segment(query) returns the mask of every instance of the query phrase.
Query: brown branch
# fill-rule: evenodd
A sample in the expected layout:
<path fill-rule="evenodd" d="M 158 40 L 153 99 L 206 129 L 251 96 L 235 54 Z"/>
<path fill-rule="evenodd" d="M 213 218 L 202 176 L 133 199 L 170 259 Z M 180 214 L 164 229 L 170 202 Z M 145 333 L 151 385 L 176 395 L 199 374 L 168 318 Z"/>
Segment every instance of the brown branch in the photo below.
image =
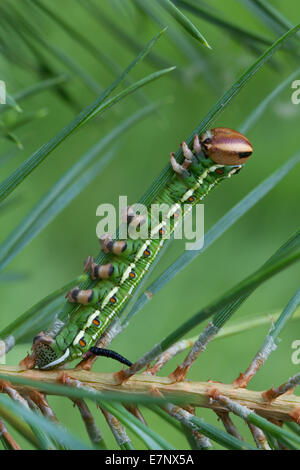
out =
<path fill-rule="evenodd" d="M 239 432 L 231 419 L 228 411 L 216 411 L 217 416 L 220 418 L 223 424 L 225 429 L 227 432 L 228 433 L 240 440 L 243 440 L 241 435 Z"/>
<path fill-rule="evenodd" d="M 224 411 L 227 409 L 219 403 L 212 402 L 209 397 L 209 391 L 217 387 L 215 382 L 175 382 L 166 377 L 159 377 L 143 374 L 135 375 L 121 385 L 116 384 L 114 374 L 102 373 L 73 369 L 65 371 L 69 377 L 76 381 L 80 381 L 82 385 L 101 392 L 106 391 L 112 391 L 121 393 L 140 394 L 150 394 L 154 387 L 167 398 L 168 394 L 175 395 L 183 399 L 192 406 L 210 408 L 216 411 Z M 236 388 L 230 384 L 217 383 L 219 393 L 229 398 L 235 402 L 245 406 L 264 417 L 284 421 L 296 421 L 297 414 L 295 410 L 300 410 L 300 397 L 292 394 L 283 395 L 271 402 L 267 402 L 263 399 L 261 391 L 253 391 L 242 388 Z M 13 376 L 26 378 L 49 384 L 56 384 L 57 380 L 62 374 L 61 370 L 46 371 L 36 370 L 23 370 L 15 366 L 0 366 L 0 373 L 10 376 L 13 383 Z M 17 384 L 13 384 L 14 388 L 22 393 L 32 389 L 32 387 Z"/>
<path fill-rule="evenodd" d="M 131 443 L 131 442 L 126 432 L 125 428 L 116 417 L 103 408 L 100 408 L 105 418 L 107 423 L 110 428 L 113 435 L 118 445 L 121 449 L 126 444 Z"/>
<path fill-rule="evenodd" d="M 21 450 L 21 448 L 17 443 L 12 437 L 9 433 L 4 423 L 0 417 L 0 436 L 5 440 L 9 447 L 13 450 Z"/>
<path fill-rule="evenodd" d="M 48 403 L 46 399 L 45 395 L 35 390 L 33 391 L 34 390 L 30 391 L 28 395 L 31 400 L 36 404 L 44 416 L 55 423 L 59 423 L 52 409 Z"/>
<path fill-rule="evenodd" d="M 189 432 L 191 436 L 190 436 L 193 441 L 194 447 L 191 448 L 193 448 L 201 450 L 207 450 L 212 448 L 212 445 L 209 438 L 198 431 L 187 427 L 182 423 L 181 424 L 183 428 L 186 432 L 187 433 Z M 195 408 L 190 406 L 183 406 L 182 409 L 188 412 L 192 415 L 195 416 Z M 164 409 L 163 405 L 161 409 Z"/>
<path fill-rule="evenodd" d="M 281 395 L 292 392 L 296 386 L 300 384 L 300 372 L 292 377 L 286 382 L 277 388 L 272 387 L 272 388 L 262 393 L 263 398 L 267 401 L 270 401 L 275 399 Z"/>
<path fill-rule="evenodd" d="M 272 351 L 276 350 L 276 344 L 273 337 L 271 335 L 267 335 L 266 339 L 263 345 L 257 353 L 251 362 L 245 373 L 240 373 L 239 377 L 232 383 L 238 387 L 242 387 L 246 388 L 251 380 L 258 371 L 264 364 L 270 355 Z"/>
<path fill-rule="evenodd" d="M 186 357 L 182 363 L 170 374 L 170 379 L 178 381 L 176 382 L 184 381 L 188 372 L 194 363 L 201 353 L 205 351 L 208 344 L 215 337 L 219 330 L 211 321 L 205 328 L 198 338 L 195 342 L 191 350 Z"/>
<path fill-rule="evenodd" d="M 102 434 L 89 408 L 84 400 L 76 399 L 72 399 L 73 403 L 77 406 L 89 437 L 93 445 L 100 448 L 104 445 Z"/>
<path fill-rule="evenodd" d="M 261 429 L 257 427 L 250 423 L 248 423 L 248 426 L 253 436 L 255 442 L 258 448 L 258 449 L 265 450 L 271 450 L 265 435 Z"/>
<path fill-rule="evenodd" d="M 136 405 L 128 404 L 124 403 L 124 407 L 134 416 L 138 419 L 145 425 L 147 425 L 147 424 L 141 412 L 137 406 Z"/>
<path fill-rule="evenodd" d="M 192 339 L 186 339 L 188 340 L 183 340 L 176 343 L 169 348 L 160 355 L 155 362 L 155 363 L 152 367 L 148 367 L 146 371 L 144 373 L 155 375 L 156 375 L 159 370 L 171 359 L 176 355 L 194 345 L 195 341 Z"/>

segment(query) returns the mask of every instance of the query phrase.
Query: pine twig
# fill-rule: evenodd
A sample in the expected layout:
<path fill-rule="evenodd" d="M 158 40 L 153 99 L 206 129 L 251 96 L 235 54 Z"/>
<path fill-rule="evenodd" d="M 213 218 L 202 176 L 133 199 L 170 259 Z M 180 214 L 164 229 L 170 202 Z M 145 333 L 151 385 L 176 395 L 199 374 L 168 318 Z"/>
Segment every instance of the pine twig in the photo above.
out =
<path fill-rule="evenodd" d="M 269 401 L 274 400 L 278 397 L 282 395 L 293 391 L 296 386 L 300 385 L 300 373 L 298 373 L 287 380 L 285 383 L 281 385 L 277 388 L 272 387 L 272 388 L 262 393 L 262 397 L 266 400 Z M 299 410 L 299 424 L 300 422 L 300 408 Z"/>
<path fill-rule="evenodd" d="M 21 448 L 17 443 L 12 437 L 9 433 L 4 423 L 0 417 L 0 438 L 4 443 L 7 449 L 16 450 L 21 450 Z"/>
<path fill-rule="evenodd" d="M 247 424 L 251 424 L 262 429 L 270 433 L 275 437 L 280 437 L 281 441 L 285 444 L 290 445 L 292 449 L 296 448 L 294 442 L 290 443 L 289 439 L 291 438 L 300 443 L 300 439 L 293 436 L 291 433 L 279 428 L 278 425 L 273 423 L 272 420 L 268 420 L 262 417 L 247 406 L 238 403 L 227 396 L 222 395 L 219 390 L 216 388 L 211 390 L 207 393 L 211 398 L 211 400 L 224 406 L 231 412 L 243 419 Z M 265 439 L 260 433 L 260 437 L 256 432 L 255 437 L 259 437 L 258 442 L 260 446 Z"/>
<path fill-rule="evenodd" d="M 203 421 L 198 419 L 192 414 L 182 408 L 178 407 L 171 403 L 167 403 L 164 408 L 169 414 L 181 422 L 184 426 L 193 431 L 198 431 L 200 427 L 202 431 L 207 437 L 211 437 L 217 442 L 222 442 L 223 445 L 225 440 L 228 448 L 233 448 L 241 450 L 252 449 L 247 443 L 242 442 L 234 437 L 230 436 L 226 433 L 220 431 L 219 438 L 211 433 L 211 427 L 206 425 Z"/>
<path fill-rule="evenodd" d="M 101 410 L 107 422 L 107 423 L 111 430 L 119 447 L 123 450 L 128 449 L 132 449 L 133 447 L 124 427 L 117 418 L 113 416 L 113 415 L 103 408 L 101 408 Z"/>
<path fill-rule="evenodd" d="M 253 436 L 255 442 L 258 448 L 258 449 L 265 450 L 271 450 L 269 444 L 265 435 L 262 431 L 262 430 L 250 423 L 248 423 L 249 428 Z"/>
<path fill-rule="evenodd" d="M 279 335 L 289 319 L 292 317 L 295 311 L 298 307 L 300 303 L 300 289 L 298 289 L 285 308 L 275 323 L 271 328 L 262 346 L 258 352 L 255 356 L 245 373 L 241 373 L 238 378 L 234 382 L 234 384 L 239 387 L 247 387 L 249 382 L 260 368 L 262 367 L 270 355 L 277 347 L 279 340 Z"/>
<path fill-rule="evenodd" d="M 84 388 L 94 392 L 113 392 L 125 394 L 119 401 L 126 402 L 126 394 L 130 394 L 132 402 L 136 403 L 135 395 L 140 396 L 148 396 L 154 387 L 165 396 L 171 396 L 197 407 L 202 407 L 226 411 L 226 407 L 217 403 L 212 403 L 208 395 L 208 391 L 216 387 L 216 382 L 173 382 L 167 377 L 160 377 L 141 374 L 132 377 L 120 386 L 115 380 L 115 374 L 101 373 L 76 369 L 69 369 L 64 372 L 68 375 L 64 384 Z M 296 409 L 300 408 L 300 397 L 292 394 L 283 395 L 270 402 L 266 402 L 262 396 L 262 392 L 235 387 L 231 384 L 217 383 L 218 389 L 221 394 L 227 396 L 234 402 L 248 407 L 263 417 L 283 421 L 295 421 L 293 414 Z M 62 374 L 61 370 L 44 371 L 40 370 L 25 370 L 15 366 L 0 365 L 0 377 L 9 379 L 14 385 L 15 390 L 20 392 L 38 388 L 41 392 L 51 393 L 46 387 L 57 383 Z M 18 383 L 27 379 L 39 382 L 39 387 L 34 387 Z"/>
<path fill-rule="evenodd" d="M 28 396 L 38 407 L 43 415 L 46 417 L 51 421 L 55 423 L 58 423 L 58 419 L 57 419 L 44 394 L 41 393 L 36 390 L 32 390 L 28 395 Z"/>
<path fill-rule="evenodd" d="M 183 428 L 187 434 L 187 438 L 189 438 L 188 433 L 190 433 L 190 436 L 191 444 L 193 444 L 193 448 L 197 450 L 210 450 L 212 447 L 212 445 L 209 438 L 198 431 L 197 430 L 193 430 L 188 428 L 182 423 Z M 195 416 L 195 408 L 191 406 L 182 408 L 191 414 Z"/>
<path fill-rule="evenodd" d="M 202 352 L 206 349 L 207 345 L 216 335 L 219 331 L 219 328 L 214 325 L 213 322 L 210 322 L 195 342 L 191 350 L 187 356 L 184 360 L 181 365 L 177 366 L 174 372 L 170 374 L 170 379 L 180 380 L 184 379 L 189 370 L 192 366 L 195 361 Z"/>
<path fill-rule="evenodd" d="M 241 435 L 234 424 L 229 415 L 229 412 L 227 411 L 216 411 L 217 416 L 220 418 L 223 424 L 226 431 L 230 434 L 238 439 L 243 440 Z"/>
<path fill-rule="evenodd" d="M 106 448 L 101 431 L 97 425 L 93 416 L 89 408 L 84 400 L 74 399 L 73 402 L 77 407 L 80 413 L 82 419 L 84 423 L 89 437 L 94 447 L 101 449 Z"/>
<path fill-rule="evenodd" d="M 163 366 L 171 359 L 176 355 L 185 350 L 193 346 L 196 340 L 192 339 L 185 339 L 180 341 L 179 341 L 173 345 L 159 356 L 152 367 L 148 367 L 145 372 L 145 374 L 147 374 L 156 375 Z"/>
<path fill-rule="evenodd" d="M 147 425 L 147 424 L 141 412 L 137 406 L 136 405 L 128 404 L 124 404 L 125 408 L 134 416 L 138 419 L 144 424 Z"/>
<path fill-rule="evenodd" d="M 270 355 L 277 347 L 277 346 L 272 336 L 268 334 L 262 346 L 257 353 L 251 362 L 245 373 L 241 373 L 238 378 L 234 380 L 233 384 L 237 386 L 237 387 L 241 387 L 245 388 L 256 373 L 264 364 Z"/>

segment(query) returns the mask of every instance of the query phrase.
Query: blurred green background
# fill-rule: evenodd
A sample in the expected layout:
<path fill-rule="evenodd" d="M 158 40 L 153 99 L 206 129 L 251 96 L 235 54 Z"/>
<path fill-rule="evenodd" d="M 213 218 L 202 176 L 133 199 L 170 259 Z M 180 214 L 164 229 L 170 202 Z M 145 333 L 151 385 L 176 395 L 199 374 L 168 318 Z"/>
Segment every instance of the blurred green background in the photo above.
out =
<path fill-rule="evenodd" d="M 258 45 L 255 51 L 220 28 L 200 18 L 187 13 L 213 48 L 210 52 L 191 38 L 166 14 L 160 15 L 162 25 L 170 26 L 168 32 L 160 39 L 153 52 L 170 65 L 176 65 L 178 73 L 174 72 L 142 89 L 150 102 L 161 102 L 159 113 L 151 115 L 120 137 L 118 151 L 113 160 L 87 188 L 9 264 L 5 271 L 24 274 L 25 278 L 17 282 L 1 282 L 1 302 L 0 329 L 6 325 L 43 297 L 81 273 L 83 260 L 90 254 L 97 255 L 99 247 L 95 231 L 97 222 L 96 209 L 100 203 L 117 203 L 119 195 L 127 195 L 130 203 L 137 202 L 167 163 L 170 151 L 176 151 L 180 142 L 188 136 L 219 98 L 267 46 Z M 300 168 L 296 167 L 276 188 L 156 296 L 134 319 L 127 330 L 114 341 L 112 348 L 134 361 L 181 323 L 260 266 L 299 226 L 299 188 Z M 271 105 L 247 135 L 254 147 L 254 154 L 239 176 L 222 185 L 205 200 L 205 224 L 206 230 L 253 188 L 299 150 L 300 107 L 291 103 L 291 83 Z M 135 95 L 126 99 L 99 118 L 91 122 L 62 144 L 10 197 L 11 204 L 1 210 L 1 241 L 6 239 L 22 218 L 67 169 L 94 144 L 127 116 L 142 106 Z M 14 152 L 4 163 L 0 158 L 1 180 L 71 120 L 76 111 L 51 90 L 37 95 L 21 103 L 25 113 L 47 108 L 47 117 L 35 120 L 15 131 L 25 149 L 14 151 L 15 145 L 3 139 L 0 157 Z M 214 341 L 189 372 L 189 380 L 214 380 L 230 382 L 245 369 L 261 345 L 270 325 L 235 336 Z M 281 50 L 269 64 L 265 65 L 230 104 L 213 125 L 238 129 L 251 111 L 299 65 L 299 58 Z M 105 20 L 101 21 L 75 0 L 42 1 L 124 69 L 137 53 L 130 49 Z M 26 2 L 15 2 L 21 13 L 37 26 L 47 42 L 58 47 L 70 56 L 104 89 L 115 77 L 104 64 L 90 55 L 87 50 L 38 9 Z M 235 314 L 229 325 L 241 318 L 281 311 L 299 286 L 299 266 L 295 265 L 260 287 Z M 161 28 L 129 0 L 93 0 L 100 11 L 143 47 Z M 250 388 L 260 390 L 280 384 L 300 369 L 291 362 L 291 343 L 300 337 L 299 322 L 289 322 L 281 336 L 281 344 L 250 384 Z M 220 12 L 223 18 L 273 40 L 280 35 L 273 32 L 239 0 L 211 0 L 208 6 Z M 38 80 L 33 70 L 3 53 L 0 57 L 0 79 L 5 80 L 8 92 L 13 94 Z M 65 87 L 78 105 L 78 112 L 97 97 L 80 79 L 46 50 L 41 42 L 38 46 L 57 73 L 66 73 L 72 77 Z M 85 431 L 77 413 L 65 399 L 50 399 L 58 416 L 67 427 L 86 439 Z M 178 448 L 188 448 L 182 436 L 150 412 L 145 412 L 147 422 Z M 152 274 L 150 281 L 155 279 L 183 249 L 183 243 L 174 241 Z M 296 24 L 300 17 L 300 5 L 296 2 L 271 1 L 292 22 Z M 31 344 L 22 344 L 14 348 L 7 356 L 7 364 L 17 364 L 30 349 Z M 34 64 L 35 58 L 16 32 L 15 48 L 24 60 Z M 146 60 L 133 71 L 131 78 L 138 79 L 158 69 Z M 103 358 L 96 362 L 95 371 L 119 371 L 119 365 Z M 108 444 L 113 448 L 118 448 L 98 411 L 97 415 Z M 184 354 L 172 360 L 161 374 L 166 375 L 184 358 Z M 213 413 L 202 409 L 197 413 L 215 425 L 217 420 Z M 186 50 L 174 38 L 173 33 L 179 34 L 186 42 Z M 1 24 L 3 41 L 8 39 L 6 25 Z M 143 0 L 150 10 L 156 1 Z M 141 446 L 133 435 L 133 442 Z"/>

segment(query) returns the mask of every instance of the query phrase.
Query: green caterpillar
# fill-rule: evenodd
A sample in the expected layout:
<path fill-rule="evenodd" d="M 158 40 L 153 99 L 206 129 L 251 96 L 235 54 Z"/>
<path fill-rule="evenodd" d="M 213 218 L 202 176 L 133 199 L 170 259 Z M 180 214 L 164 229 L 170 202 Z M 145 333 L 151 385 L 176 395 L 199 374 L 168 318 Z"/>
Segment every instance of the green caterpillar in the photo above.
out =
<path fill-rule="evenodd" d="M 69 301 L 83 304 L 55 334 L 40 333 L 34 338 L 32 347 L 36 366 L 41 369 L 54 368 L 80 357 L 89 350 L 95 354 L 109 356 L 130 366 L 131 362 L 112 351 L 92 347 L 129 299 L 149 269 L 166 240 L 173 232 L 177 225 L 192 207 L 201 201 L 213 187 L 223 180 L 229 178 L 240 170 L 253 151 L 252 147 L 248 139 L 236 131 L 225 128 L 215 128 L 204 133 L 201 137 L 195 136 L 193 150 L 190 150 L 185 142 L 181 144 L 184 157 L 184 161 L 182 165 L 177 162 L 172 152 L 170 156 L 171 165 L 175 173 L 171 180 L 152 203 L 157 204 L 167 204 L 170 209 L 151 230 L 151 237 L 144 239 L 112 240 L 108 235 L 101 239 L 102 250 L 108 254 L 109 262 L 104 265 L 97 265 L 89 256 L 84 269 L 89 271 L 91 279 L 98 281 L 95 287 L 87 290 L 73 289 L 67 294 Z M 137 227 L 142 225 L 144 219 L 129 208 L 127 215 L 127 223 L 131 226 Z"/>

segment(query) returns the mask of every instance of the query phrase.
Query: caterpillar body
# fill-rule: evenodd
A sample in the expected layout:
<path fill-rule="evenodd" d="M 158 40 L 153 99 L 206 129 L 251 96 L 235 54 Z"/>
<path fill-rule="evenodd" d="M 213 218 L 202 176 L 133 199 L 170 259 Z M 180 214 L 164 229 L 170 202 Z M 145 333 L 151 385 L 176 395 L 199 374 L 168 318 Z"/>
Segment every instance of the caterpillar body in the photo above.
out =
<path fill-rule="evenodd" d="M 192 151 L 184 141 L 181 145 L 185 161 L 180 165 L 172 152 L 169 159 L 175 174 L 152 203 L 157 204 L 167 204 L 169 208 L 163 219 L 157 220 L 157 224 L 151 227 L 151 235 L 146 239 L 112 240 L 108 235 L 101 239 L 102 250 L 108 254 L 108 263 L 98 266 L 90 256 L 86 262 L 85 270 L 89 271 L 91 279 L 97 280 L 95 287 L 87 290 L 73 289 L 67 294 L 68 300 L 82 305 L 60 329 L 55 335 L 40 333 L 34 338 L 32 347 L 36 366 L 42 369 L 54 368 L 80 357 L 92 347 L 111 322 L 120 312 L 144 277 L 165 242 L 185 215 L 198 203 L 221 181 L 229 178 L 240 170 L 252 153 L 253 149 L 248 139 L 236 131 L 226 128 L 215 128 L 204 133 L 200 138 L 196 134 Z M 129 209 L 127 215 L 128 225 L 141 226 L 144 222 L 142 217 Z M 129 362 L 116 353 L 106 350 L 102 355 L 109 356 L 128 364 Z M 98 348 L 93 347 L 91 351 L 97 354 Z"/>

